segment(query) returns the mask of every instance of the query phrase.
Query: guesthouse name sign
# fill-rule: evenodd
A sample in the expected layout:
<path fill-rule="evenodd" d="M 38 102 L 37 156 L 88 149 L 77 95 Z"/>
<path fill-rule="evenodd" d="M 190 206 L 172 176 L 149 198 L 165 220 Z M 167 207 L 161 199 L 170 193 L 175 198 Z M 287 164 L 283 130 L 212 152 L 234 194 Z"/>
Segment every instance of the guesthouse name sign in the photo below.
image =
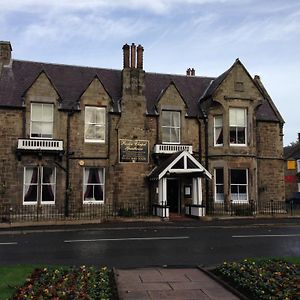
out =
<path fill-rule="evenodd" d="M 119 156 L 120 162 L 135 162 L 148 163 L 149 151 L 149 141 L 147 140 L 136 140 L 120 139 L 119 142 Z"/>

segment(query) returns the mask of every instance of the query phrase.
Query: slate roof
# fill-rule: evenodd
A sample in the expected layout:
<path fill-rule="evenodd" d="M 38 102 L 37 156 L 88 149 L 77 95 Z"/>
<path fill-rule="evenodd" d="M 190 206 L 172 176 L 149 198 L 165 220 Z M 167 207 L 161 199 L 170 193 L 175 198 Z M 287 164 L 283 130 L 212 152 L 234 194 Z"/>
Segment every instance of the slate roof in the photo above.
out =
<path fill-rule="evenodd" d="M 112 100 L 114 112 L 119 112 L 120 103 L 122 96 L 122 71 L 118 70 L 67 65 L 25 61 L 17 60 L 12 60 L 12 67 L 3 67 L 0 79 L 0 106 L 13 107 L 17 107 L 22 108 L 24 95 L 40 74 L 44 72 L 51 82 L 59 95 L 61 103 L 61 109 L 66 109 L 77 108 L 80 97 L 95 77 L 99 79 L 110 96 Z M 148 114 L 156 114 L 156 106 L 161 95 L 168 87 L 170 84 L 174 84 L 187 106 L 187 110 L 188 116 L 195 117 L 201 115 L 201 110 L 199 107 L 199 102 L 202 97 L 209 98 L 224 79 L 232 67 L 217 78 L 153 73 L 145 73 L 145 94 Z M 267 99 L 259 109 L 257 118 L 261 120 L 282 121 L 274 109 L 277 107 Z"/>
<path fill-rule="evenodd" d="M 291 146 L 284 147 L 284 157 L 286 160 L 289 159 L 300 159 L 300 142 L 297 142 L 297 143 Z"/>

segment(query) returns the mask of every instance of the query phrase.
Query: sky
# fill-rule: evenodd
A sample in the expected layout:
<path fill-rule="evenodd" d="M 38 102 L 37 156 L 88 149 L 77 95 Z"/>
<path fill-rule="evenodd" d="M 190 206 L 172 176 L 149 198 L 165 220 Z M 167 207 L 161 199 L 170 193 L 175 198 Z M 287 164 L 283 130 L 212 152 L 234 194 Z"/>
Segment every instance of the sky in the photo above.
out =
<path fill-rule="evenodd" d="M 13 48 L 13 58 L 17 59 L 116 69 L 122 69 L 122 45 L 134 43 L 144 45 L 144 68 L 146 72 L 185 74 L 187 68 L 195 68 L 197 76 L 218 76 L 226 70 L 239 58 L 252 76 L 260 75 L 262 81 L 285 121 L 284 132 L 284 146 L 297 140 L 300 129 L 300 104 L 300 78 L 298 74 L 300 69 L 300 0 L 125 0 L 0 0 L 0 40 L 9 40 Z"/>

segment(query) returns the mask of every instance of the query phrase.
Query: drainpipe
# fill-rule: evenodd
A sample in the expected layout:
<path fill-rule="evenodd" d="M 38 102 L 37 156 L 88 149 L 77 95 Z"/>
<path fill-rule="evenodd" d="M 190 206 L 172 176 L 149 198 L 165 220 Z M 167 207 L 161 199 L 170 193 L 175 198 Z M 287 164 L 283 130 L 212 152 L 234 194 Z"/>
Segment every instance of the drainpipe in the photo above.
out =
<path fill-rule="evenodd" d="M 70 152 L 70 121 L 71 117 L 74 113 L 73 107 L 72 110 L 68 112 L 67 117 L 67 136 L 66 155 L 66 179 L 65 186 L 66 184 L 65 197 L 65 217 L 68 217 L 69 215 L 69 205 L 70 187 L 70 181 L 69 162 L 71 153 Z"/>
<path fill-rule="evenodd" d="M 198 146 L 199 144 L 198 152 L 199 160 L 202 165 L 202 150 L 201 135 L 201 123 L 200 118 L 197 118 L 198 122 Z"/>
<path fill-rule="evenodd" d="M 208 171 L 208 163 L 209 165 L 208 158 L 208 127 L 207 116 L 204 112 L 204 118 L 205 136 L 205 167 Z M 206 179 L 205 184 L 206 202 L 206 207 L 208 206 L 209 194 L 209 184 L 208 179 Z"/>

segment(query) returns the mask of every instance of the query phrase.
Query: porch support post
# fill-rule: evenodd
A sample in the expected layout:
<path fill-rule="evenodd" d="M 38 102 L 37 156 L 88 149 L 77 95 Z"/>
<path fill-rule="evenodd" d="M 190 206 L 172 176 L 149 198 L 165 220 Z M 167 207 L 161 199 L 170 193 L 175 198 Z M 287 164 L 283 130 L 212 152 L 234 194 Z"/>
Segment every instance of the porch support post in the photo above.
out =
<path fill-rule="evenodd" d="M 192 195 L 192 200 L 193 204 L 201 205 L 202 203 L 202 181 L 200 177 L 195 177 L 197 178 L 193 178 Z"/>
<path fill-rule="evenodd" d="M 159 180 L 159 204 L 164 205 L 166 205 L 167 197 L 167 179 L 165 178 L 163 178 Z"/>

